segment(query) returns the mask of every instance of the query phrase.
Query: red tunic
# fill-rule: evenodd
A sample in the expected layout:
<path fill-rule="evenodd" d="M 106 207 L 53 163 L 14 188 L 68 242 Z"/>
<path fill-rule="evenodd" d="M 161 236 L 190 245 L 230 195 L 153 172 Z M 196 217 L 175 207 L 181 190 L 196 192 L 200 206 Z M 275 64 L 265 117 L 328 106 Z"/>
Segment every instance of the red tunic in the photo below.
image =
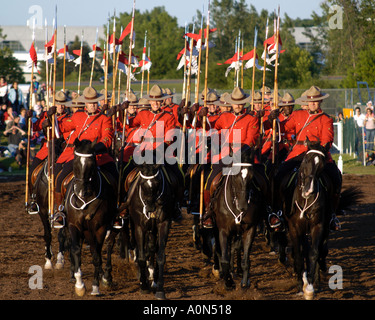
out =
<path fill-rule="evenodd" d="M 77 112 L 65 121 L 59 123 L 59 128 L 62 133 L 70 132 L 73 131 L 67 142 L 67 146 L 60 156 L 57 160 L 57 163 L 63 163 L 74 159 L 74 148 L 73 144 L 76 138 L 80 140 L 88 140 L 93 141 L 97 138 L 97 143 L 102 142 L 107 148 L 109 150 L 112 144 L 113 134 L 114 136 L 111 118 L 101 114 L 97 113 L 90 115 L 85 112 Z M 106 163 L 113 161 L 113 158 L 107 153 L 96 155 L 97 166 L 100 166 Z"/>
<path fill-rule="evenodd" d="M 286 160 L 287 161 L 307 151 L 307 146 L 303 145 L 307 137 L 311 141 L 320 141 L 321 146 L 332 145 L 334 138 L 333 119 L 319 109 L 319 112 L 315 114 L 310 114 L 308 110 L 297 110 L 293 112 L 285 123 L 284 127 L 287 135 L 296 135 L 296 141 L 293 146 L 292 150 L 289 154 Z M 331 155 L 329 153 L 326 161 L 331 162 L 332 160 Z"/>
<path fill-rule="evenodd" d="M 234 144 L 234 142 L 238 143 L 239 142 L 243 145 L 247 145 L 251 146 L 255 145 L 259 135 L 259 123 L 257 118 L 251 115 L 244 112 L 239 115 L 236 115 L 232 112 L 223 112 L 220 116 L 216 121 L 215 128 L 221 136 L 222 130 L 226 129 L 224 138 L 226 143 Z M 213 162 L 215 163 L 229 155 L 229 148 L 224 148 L 219 156 L 213 155 Z M 235 129 L 240 131 L 240 141 L 234 141 L 235 134 L 234 136 Z M 233 152 L 237 152 L 239 150 L 233 150 Z M 222 140 L 221 143 L 225 143 Z"/>

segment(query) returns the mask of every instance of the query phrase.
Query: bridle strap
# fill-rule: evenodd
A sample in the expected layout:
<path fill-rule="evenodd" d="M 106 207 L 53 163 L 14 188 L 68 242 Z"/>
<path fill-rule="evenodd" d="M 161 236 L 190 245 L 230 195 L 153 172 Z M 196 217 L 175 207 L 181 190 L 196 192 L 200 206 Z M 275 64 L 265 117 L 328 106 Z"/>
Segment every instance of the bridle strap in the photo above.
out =
<path fill-rule="evenodd" d="M 324 157 L 325 157 L 325 155 L 322 151 L 316 150 L 310 150 L 305 154 L 314 153 L 319 154 L 320 155 Z"/>
<path fill-rule="evenodd" d="M 74 154 L 80 157 L 88 158 L 93 156 L 93 154 L 85 154 L 74 151 Z"/>
<path fill-rule="evenodd" d="M 153 179 L 159 174 L 160 170 L 159 170 L 152 176 L 146 176 L 141 173 L 143 172 L 139 172 L 141 177 L 144 179 L 149 180 Z"/>

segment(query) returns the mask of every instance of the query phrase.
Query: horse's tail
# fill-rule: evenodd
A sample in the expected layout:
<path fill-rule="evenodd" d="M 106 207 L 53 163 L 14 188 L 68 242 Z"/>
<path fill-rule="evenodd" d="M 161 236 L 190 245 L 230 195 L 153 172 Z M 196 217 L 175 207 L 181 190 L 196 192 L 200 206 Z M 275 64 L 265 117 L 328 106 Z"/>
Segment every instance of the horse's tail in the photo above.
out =
<path fill-rule="evenodd" d="M 363 192 L 357 187 L 350 187 L 341 192 L 341 195 L 337 212 L 341 214 L 343 210 L 350 210 L 350 206 L 351 207 L 358 204 L 359 202 L 363 197 Z"/>

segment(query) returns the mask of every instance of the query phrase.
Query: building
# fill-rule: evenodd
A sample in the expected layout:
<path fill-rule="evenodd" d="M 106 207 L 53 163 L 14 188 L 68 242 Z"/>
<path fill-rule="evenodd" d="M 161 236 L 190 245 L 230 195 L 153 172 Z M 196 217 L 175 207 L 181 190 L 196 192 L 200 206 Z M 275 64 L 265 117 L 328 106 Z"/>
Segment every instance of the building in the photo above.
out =
<path fill-rule="evenodd" d="M 3 36 L 7 37 L 0 41 L 0 48 L 7 46 L 14 52 L 14 57 L 20 61 L 20 65 L 24 73 L 25 79 L 28 82 L 31 78 L 31 70 L 25 65 L 28 58 L 30 49 L 32 42 L 32 28 L 25 26 L 1 26 Z M 97 27 L 87 26 L 66 26 L 66 44 L 68 45 L 74 41 L 76 37 L 80 38 L 83 30 L 83 41 L 90 47 L 95 44 Z M 35 48 L 37 52 L 38 60 L 38 65 L 44 62 L 44 46 L 46 39 L 46 32 L 45 28 L 39 28 L 35 27 Z M 64 44 L 64 26 L 57 26 L 57 50 L 63 48 Z M 98 27 L 98 41 L 105 38 L 104 27 Z M 49 27 L 47 31 L 48 33 L 48 41 L 52 38 L 53 28 Z"/>

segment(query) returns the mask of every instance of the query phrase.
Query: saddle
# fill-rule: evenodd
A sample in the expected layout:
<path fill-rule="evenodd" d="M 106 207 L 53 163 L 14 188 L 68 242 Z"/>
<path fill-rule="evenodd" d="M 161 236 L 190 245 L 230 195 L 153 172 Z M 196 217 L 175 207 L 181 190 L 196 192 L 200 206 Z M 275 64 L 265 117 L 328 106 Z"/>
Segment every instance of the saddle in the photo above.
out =
<path fill-rule="evenodd" d="M 42 169 L 44 166 L 45 162 L 41 162 L 34 170 L 31 175 L 31 184 L 34 185 L 37 179 L 39 173 Z"/>
<path fill-rule="evenodd" d="M 130 187 L 132 183 L 136 178 L 139 174 L 138 168 L 134 168 L 127 176 L 125 179 L 124 186 L 125 191 L 126 193 L 128 192 Z"/>
<path fill-rule="evenodd" d="M 210 197 L 212 197 L 217 189 L 221 181 L 223 176 L 222 171 L 220 171 L 213 179 L 209 189 L 210 191 Z"/>

